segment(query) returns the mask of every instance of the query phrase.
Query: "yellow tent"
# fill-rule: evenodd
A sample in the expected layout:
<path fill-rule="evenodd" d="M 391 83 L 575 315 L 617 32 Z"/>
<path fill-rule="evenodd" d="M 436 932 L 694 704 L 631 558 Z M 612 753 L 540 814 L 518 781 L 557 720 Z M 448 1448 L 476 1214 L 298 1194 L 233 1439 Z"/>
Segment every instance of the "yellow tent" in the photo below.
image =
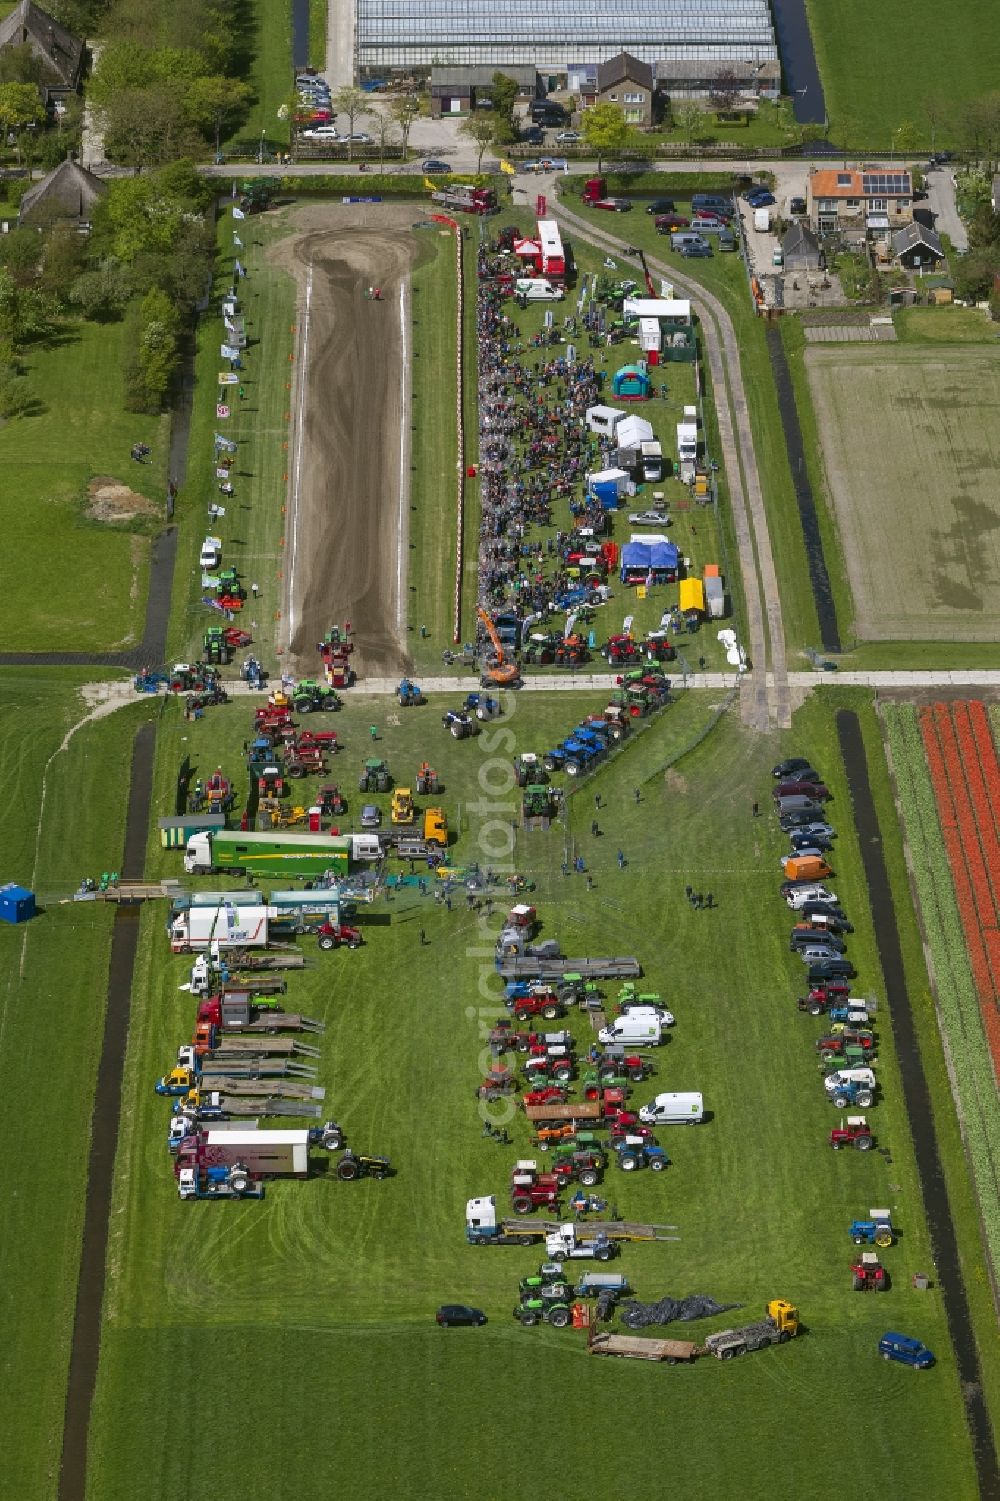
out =
<path fill-rule="evenodd" d="M 704 586 L 700 578 L 689 578 L 680 581 L 679 588 L 679 607 L 682 612 L 693 610 L 704 614 L 705 608 Z"/>

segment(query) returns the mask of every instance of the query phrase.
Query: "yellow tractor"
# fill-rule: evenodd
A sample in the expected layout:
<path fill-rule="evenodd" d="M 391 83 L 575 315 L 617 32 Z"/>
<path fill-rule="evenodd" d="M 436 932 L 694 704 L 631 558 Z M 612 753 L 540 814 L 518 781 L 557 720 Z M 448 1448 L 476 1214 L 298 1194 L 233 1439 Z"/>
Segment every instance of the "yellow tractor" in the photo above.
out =
<path fill-rule="evenodd" d="M 414 822 L 415 814 L 411 788 L 398 787 L 392 792 L 391 805 L 391 822 L 395 825 L 410 824 Z"/>

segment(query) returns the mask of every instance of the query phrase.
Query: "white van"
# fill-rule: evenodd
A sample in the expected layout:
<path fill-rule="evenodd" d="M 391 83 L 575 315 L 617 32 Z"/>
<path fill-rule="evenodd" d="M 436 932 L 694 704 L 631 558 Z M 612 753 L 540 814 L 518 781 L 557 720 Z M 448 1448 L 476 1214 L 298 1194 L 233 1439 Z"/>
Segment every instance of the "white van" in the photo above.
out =
<path fill-rule="evenodd" d="M 638 1111 L 641 1123 L 652 1125 L 685 1124 L 700 1123 L 704 1118 L 703 1098 L 701 1094 L 696 1092 L 661 1093 Z"/>
<path fill-rule="evenodd" d="M 563 299 L 565 294 L 562 288 L 554 286 L 543 278 L 518 278 L 515 283 L 515 295 L 528 301 L 558 301 Z"/>
<path fill-rule="evenodd" d="M 600 1030 L 598 1036 L 601 1043 L 605 1045 L 612 1045 L 618 1043 L 627 1044 L 634 1047 L 659 1046 L 663 1040 L 663 1027 L 659 1017 L 654 1014 L 631 1013 L 620 1016 L 608 1026 Z"/>
<path fill-rule="evenodd" d="M 792 888 L 786 895 L 786 903 L 793 910 L 798 910 L 814 902 L 820 901 L 835 904 L 838 900 L 837 895 L 825 886 L 818 884 Z"/>

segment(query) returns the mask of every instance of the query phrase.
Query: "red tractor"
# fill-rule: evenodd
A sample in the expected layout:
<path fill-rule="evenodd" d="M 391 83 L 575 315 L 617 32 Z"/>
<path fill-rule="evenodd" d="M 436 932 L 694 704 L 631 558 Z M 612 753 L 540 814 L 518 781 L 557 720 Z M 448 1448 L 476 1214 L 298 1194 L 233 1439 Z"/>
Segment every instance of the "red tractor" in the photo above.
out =
<path fill-rule="evenodd" d="M 317 929 L 317 936 L 318 946 L 323 950 L 329 950 L 343 946 L 353 949 L 359 948 L 363 941 L 361 932 L 356 928 L 344 924 L 329 922 L 325 922 Z"/>
<path fill-rule="evenodd" d="M 340 794 L 338 786 L 334 784 L 327 784 L 319 789 L 318 802 L 323 815 L 329 817 L 339 817 L 346 813 L 347 805 L 344 797 Z"/>
<path fill-rule="evenodd" d="M 566 1008 L 562 1001 L 552 992 L 535 994 L 515 1000 L 512 1004 L 513 1015 L 516 1021 L 522 1022 L 539 1015 L 546 1020 L 553 1020 L 565 1015 Z"/>
<path fill-rule="evenodd" d="M 866 1152 L 874 1147 L 875 1140 L 864 1116 L 849 1116 L 839 1126 L 832 1129 L 829 1136 L 830 1145 L 835 1150 L 849 1147 Z"/>
<path fill-rule="evenodd" d="M 511 1205 L 516 1214 L 525 1215 L 540 1207 L 558 1212 L 560 1195 L 565 1180 L 557 1173 L 540 1173 L 536 1162 L 532 1160 L 516 1162 L 511 1179 Z"/>
<path fill-rule="evenodd" d="M 870 1058 L 874 1056 L 875 1046 L 875 1037 L 870 1031 L 845 1026 L 843 1030 L 818 1038 L 815 1045 L 824 1063 L 850 1058 L 853 1063 L 855 1058 Z"/>
<path fill-rule="evenodd" d="M 889 1278 L 887 1270 L 882 1266 L 875 1252 L 863 1252 L 859 1260 L 850 1265 L 853 1291 L 887 1291 L 889 1287 Z"/>
<path fill-rule="evenodd" d="M 541 1079 L 550 1079 L 557 1082 L 567 1083 L 574 1077 L 574 1060 L 567 1056 L 547 1056 L 543 1054 L 530 1056 L 525 1062 L 523 1066 L 527 1079 L 534 1085 Z"/>
<path fill-rule="evenodd" d="M 478 1087 L 476 1092 L 477 1098 L 488 1101 L 499 1099 L 504 1096 L 515 1093 L 519 1082 L 510 1070 L 494 1066 Z"/>
<path fill-rule="evenodd" d="M 567 1091 L 565 1087 L 553 1085 L 548 1085 L 529 1091 L 524 1095 L 522 1103 L 526 1106 L 536 1106 L 557 1103 L 564 1103 L 567 1096 Z M 550 1128 L 540 1128 L 545 1131 Z"/>
<path fill-rule="evenodd" d="M 302 730 L 297 736 L 296 745 L 300 751 L 308 750 L 321 752 L 325 754 L 334 754 L 339 748 L 337 732 L 330 730 Z"/>
<path fill-rule="evenodd" d="M 627 665 L 641 662 L 643 658 L 642 646 L 630 636 L 624 635 L 615 635 L 610 638 L 601 649 L 601 653 L 609 664 L 615 666 Z"/>

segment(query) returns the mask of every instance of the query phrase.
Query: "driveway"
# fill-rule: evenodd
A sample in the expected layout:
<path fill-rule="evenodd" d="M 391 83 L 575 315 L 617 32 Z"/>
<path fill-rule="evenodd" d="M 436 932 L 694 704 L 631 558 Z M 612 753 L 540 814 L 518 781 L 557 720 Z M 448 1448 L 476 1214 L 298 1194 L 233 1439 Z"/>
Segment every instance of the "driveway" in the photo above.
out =
<path fill-rule="evenodd" d="M 958 213 L 954 179 L 951 169 L 946 165 L 926 172 L 926 184 L 928 195 L 926 205 L 934 215 L 935 230 L 939 234 L 946 234 L 957 251 L 968 251 L 968 232 Z"/>

